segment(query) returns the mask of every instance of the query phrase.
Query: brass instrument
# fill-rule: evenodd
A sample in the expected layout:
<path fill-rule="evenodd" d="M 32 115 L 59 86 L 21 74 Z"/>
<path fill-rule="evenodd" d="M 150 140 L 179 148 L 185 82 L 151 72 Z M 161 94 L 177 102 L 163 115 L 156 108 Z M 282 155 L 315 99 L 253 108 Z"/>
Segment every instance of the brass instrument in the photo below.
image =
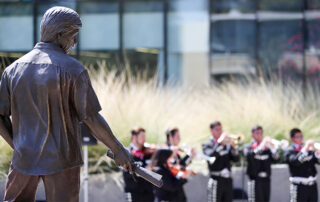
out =
<path fill-rule="evenodd" d="M 287 149 L 287 148 L 289 145 L 289 141 L 285 139 L 279 140 L 269 137 L 271 136 L 266 136 L 263 140 L 261 145 L 260 143 L 260 148 L 267 147 L 270 149 L 274 149 L 278 150 L 280 148 L 283 150 Z"/>
<path fill-rule="evenodd" d="M 289 141 L 285 139 L 279 140 L 275 139 L 271 139 L 270 143 L 276 147 L 274 148 L 278 148 L 276 149 L 281 148 L 283 150 L 285 150 L 289 145 Z"/>
<path fill-rule="evenodd" d="M 316 142 L 314 144 L 315 151 L 316 150 L 320 151 L 320 143 Z"/>
<path fill-rule="evenodd" d="M 311 148 L 309 147 L 309 150 L 316 152 L 320 152 L 320 143 L 318 142 L 313 141 L 315 140 L 308 140 L 305 144 L 306 146 L 308 143 L 310 147 L 311 146 Z M 310 142 L 311 144 L 310 146 Z"/>
<path fill-rule="evenodd" d="M 206 160 L 211 164 L 213 164 L 215 162 L 216 158 L 217 157 L 211 157 L 201 152 L 198 152 L 196 156 L 196 157 Z"/>
<path fill-rule="evenodd" d="M 175 145 L 159 144 L 153 144 L 145 142 L 144 145 L 144 147 L 148 150 L 146 151 L 151 151 L 152 153 L 159 149 L 169 149 L 169 150 L 182 152 L 188 154 L 192 153 L 192 151 L 194 148 L 189 145 L 185 144 L 180 144 L 176 146 Z"/>
<path fill-rule="evenodd" d="M 236 135 L 233 134 L 229 135 L 229 138 L 237 144 L 242 143 L 245 138 L 246 137 L 242 134 L 240 134 Z"/>
<path fill-rule="evenodd" d="M 245 138 L 246 137 L 242 134 L 235 134 L 225 133 L 220 136 L 220 138 L 216 141 L 219 143 L 223 142 L 223 141 L 227 142 L 231 144 L 237 144 L 242 143 Z"/>

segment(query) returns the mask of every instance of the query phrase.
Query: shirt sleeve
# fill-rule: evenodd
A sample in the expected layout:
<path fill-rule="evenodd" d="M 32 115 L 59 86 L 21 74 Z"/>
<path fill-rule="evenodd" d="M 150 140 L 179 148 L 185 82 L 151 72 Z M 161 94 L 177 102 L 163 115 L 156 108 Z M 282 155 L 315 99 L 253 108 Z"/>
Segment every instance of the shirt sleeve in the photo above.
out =
<path fill-rule="evenodd" d="M 92 87 L 90 79 L 87 71 L 85 69 L 78 77 L 75 82 L 75 84 L 73 90 L 73 104 L 79 119 L 81 121 L 85 120 L 86 118 L 96 114 L 97 113 L 101 110 L 101 107 L 97 97 Z"/>
<path fill-rule="evenodd" d="M 2 75 L 0 83 L 0 115 L 6 116 L 10 116 L 11 114 L 10 96 L 10 91 L 8 83 L 8 79 L 6 71 L 2 74 Z"/>

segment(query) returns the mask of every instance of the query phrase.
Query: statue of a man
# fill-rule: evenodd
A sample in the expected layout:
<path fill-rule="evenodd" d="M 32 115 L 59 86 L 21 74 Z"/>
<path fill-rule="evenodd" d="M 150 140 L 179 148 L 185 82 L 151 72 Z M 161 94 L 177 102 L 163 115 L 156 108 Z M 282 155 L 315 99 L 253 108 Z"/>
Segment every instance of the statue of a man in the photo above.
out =
<path fill-rule="evenodd" d="M 80 185 L 80 167 L 83 163 L 81 153 L 81 137 L 79 131 L 79 122 L 86 124 L 94 136 L 112 150 L 115 155 L 116 164 L 130 170 L 132 161 L 130 155 L 120 142 L 116 139 L 107 123 L 99 113 L 101 109 L 99 102 L 91 84 L 87 71 L 78 61 L 67 55 L 77 41 L 77 35 L 82 24 L 79 15 L 71 9 L 63 7 L 54 7 L 46 11 L 41 22 L 41 41 L 35 45 L 34 49 L 7 67 L 3 73 L 0 84 L 0 133 L 3 137 L 14 150 L 11 166 L 7 181 L 4 201 L 34 201 L 39 179 L 42 178 L 45 188 L 47 201 L 53 202 L 62 201 L 78 201 Z"/>

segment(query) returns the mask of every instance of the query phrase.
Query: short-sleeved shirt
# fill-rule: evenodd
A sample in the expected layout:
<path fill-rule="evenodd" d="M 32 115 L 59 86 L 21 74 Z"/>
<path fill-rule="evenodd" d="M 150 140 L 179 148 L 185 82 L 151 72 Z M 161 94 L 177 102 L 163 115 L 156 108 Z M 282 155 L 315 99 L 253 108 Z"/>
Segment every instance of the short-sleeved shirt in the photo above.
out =
<path fill-rule="evenodd" d="M 14 168 L 24 173 L 32 175 L 44 175 L 54 173 L 69 168 L 78 166 L 82 164 L 80 126 L 80 122 L 97 113 L 101 110 L 99 102 L 91 84 L 87 71 L 78 61 L 64 53 L 62 49 L 54 44 L 39 42 L 32 50 L 5 69 L 2 76 L 0 84 L 0 115 L 7 116 L 11 115 L 13 131 L 13 137 L 14 149 L 12 163 Z"/>

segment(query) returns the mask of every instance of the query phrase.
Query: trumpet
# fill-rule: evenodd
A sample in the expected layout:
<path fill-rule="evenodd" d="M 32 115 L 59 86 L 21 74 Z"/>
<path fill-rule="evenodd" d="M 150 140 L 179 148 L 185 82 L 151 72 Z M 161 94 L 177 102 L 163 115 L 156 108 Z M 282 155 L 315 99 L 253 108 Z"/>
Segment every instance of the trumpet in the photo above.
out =
<path fill-rule="evenodd" d="M 307 150 L 305 151 L 309 151 L 320 152 L 320 143 L 318 142 L 313 141 L 315 140 L 310 140 L 306 141 L 303 147 L 306 147 Z"/>
<path fill-rule="evenodd" d="M 266 142 L 263 144 L 261 144 L 261 146 L 263 145 L 271 149 L 277 149 L 282 148 L 280 149 L 284 150 L 289 146 L 289 142 L 288 141 L 284 139 L 280 140 L 274 139 L 269 136 L 268 136 L 264 138 L 263 142 Z"/>
<path fill-rule="evenodd" d="M 320 151 L 320 143 L 316 142 L 314 144 L 315 151 L 316 150 Z"/>
<path fill-rule="evenodd" d="M 152 153 L 159 149 L 165 149 L 174 150 L 185 153 L 189 155 L 192 155 L 194 151 L 196 154 L 195 148 L 194 148 L 189 145 L 183 143 L 175 146 L 176 145 L 159 144 L 153 144 L 145 142 L 144 145 L 145 150 L 150 152 Z"/>
<path fill-rule="evenodd" d="M 285 150 L 289 145 L 289 144 L 288 140 L 283 139 L 281 140 L 271 139 L 271 144 L 273 144 L 277 149 L 280 148 L 283 150 Z"/>
<path fill-rule="evenodd" d="M 312 150 L 315 152 L 316 151 L 320 151 L 320 143 L 319 142 L 315 142 L 311 141 L 313 142 L 313 148 L 309 149 Z"/>
<path fill-rule="evenodd" d="M 225 141 L 231 144 L 237 144 L 242 143 L 245 138 L 246 137 L 242 134 L 235 134 L 225 133 L 220 136 L 220 138 L 216 141 L 219 143 L 223 142 L 224 141 Z"/>

